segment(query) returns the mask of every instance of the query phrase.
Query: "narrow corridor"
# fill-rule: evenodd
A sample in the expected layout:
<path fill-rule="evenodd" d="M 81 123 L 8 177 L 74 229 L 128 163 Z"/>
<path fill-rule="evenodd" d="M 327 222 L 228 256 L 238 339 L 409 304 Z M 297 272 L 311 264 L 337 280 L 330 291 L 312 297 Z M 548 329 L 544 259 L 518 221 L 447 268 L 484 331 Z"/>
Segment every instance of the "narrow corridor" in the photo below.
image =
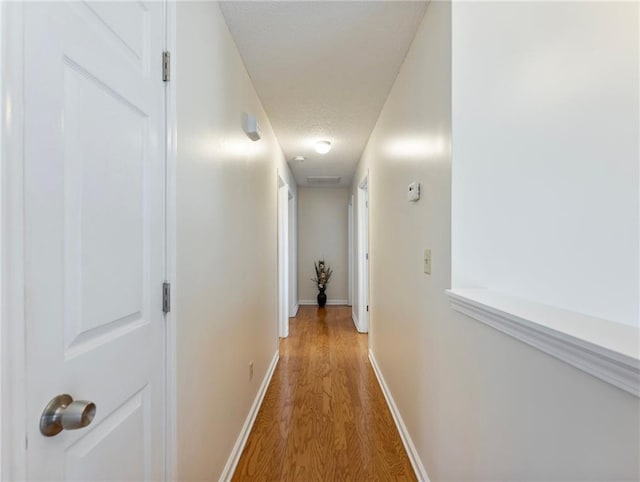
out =
<path fill-rule="evenodd" d="M 389 480 L 416 480 L 411 466 L 367 356 L 367 335 L 358 333 L 353 326 L 350 307 L 329 307 L 322 309 L 312 306 L 302 306 L 290 325 L 290 337 L 281 341 L 279 362 L 235 473 L 233 480 L 270 481 L 281 480 L 318 481 L 351 480 L 358 481 Z"/>

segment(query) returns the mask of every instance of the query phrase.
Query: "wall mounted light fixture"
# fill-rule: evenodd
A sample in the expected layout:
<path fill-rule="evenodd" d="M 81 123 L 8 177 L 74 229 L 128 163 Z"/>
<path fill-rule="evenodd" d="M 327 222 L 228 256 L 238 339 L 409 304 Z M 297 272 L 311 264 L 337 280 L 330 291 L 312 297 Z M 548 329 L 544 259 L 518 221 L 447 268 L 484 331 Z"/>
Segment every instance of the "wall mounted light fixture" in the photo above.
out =
<path fill-rule="evenodd" d="M 253 141 L 257 141 L 261 138 L 261 134 L 259 126 L 257 120 L 253 115 L 243 112 L 242 115 L 242 127 L 247 136 Z"/>

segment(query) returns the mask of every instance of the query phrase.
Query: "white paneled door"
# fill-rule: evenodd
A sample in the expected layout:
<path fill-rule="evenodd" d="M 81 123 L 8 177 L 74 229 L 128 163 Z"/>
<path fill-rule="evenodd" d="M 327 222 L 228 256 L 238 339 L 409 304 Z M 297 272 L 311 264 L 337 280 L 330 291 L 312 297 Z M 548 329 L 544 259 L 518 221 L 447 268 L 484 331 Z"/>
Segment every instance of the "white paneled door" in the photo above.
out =
<path fill-rule="evenodd" d="M 165 170 L 164 87 L 161 64 L 165 37 L 165 5 L 161 2 L 55 2 L 24 4 L 25 219 L 27 475 L 29 480 L 128 481 L 163 480 L 165 453 L 165 321 L 161 304 L 165 261 Z M 49 437 L 41 434 L 40 417 L 48 402 L 59 393 L 96 403 L 95 419 L 86 428 L 70 429 L 91 417 L 90 406 L 67 407 L 77 413 L 58 411 L 69 428 Z"/>

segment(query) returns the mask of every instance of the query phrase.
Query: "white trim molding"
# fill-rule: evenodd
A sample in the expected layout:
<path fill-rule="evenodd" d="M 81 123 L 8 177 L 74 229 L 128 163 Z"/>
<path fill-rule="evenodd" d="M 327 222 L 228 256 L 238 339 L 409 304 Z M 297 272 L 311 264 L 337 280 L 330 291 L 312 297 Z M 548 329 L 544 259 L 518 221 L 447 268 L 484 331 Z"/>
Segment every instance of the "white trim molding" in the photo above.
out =
<path fill-rule="evenodd" d="M 230 454 L 218 482 L 224 482 L 231 481 L 240 458 L 250 433 L 272 377 L 275 371 L 279 358 L 279 353 L 276 351 L 248 414 L 244 424 L 239 434 L 235 444 Z"/>
<path fill-rule="evenodd" d="M 520 299 L 488 290 L 478 289 L 453 289 L 446 292 L 453 310 L 473 318 L 569 364 L 595 377 L 619 388 L 640 398 L 640 385 L 639 328 L 596 318 Z"/>
<path fill-rule="evenodd" d="M 384 396 L 393 418 L 406 451 L 417 479 L 422 482 L 429 482 L 429 478 L 415 446 L 401 416 L 398 408 L 393 398 L 375 358 L 371 348 L 368 353 L 369 359 Z"/>
<path fill-rule="evenodd" d="M 369 240 L 370 236 L 369 229 L 369 169 L 366 173 L 358 185 L 357 194 L 357 246 L 356 250 L 357 268 L 358 314 L 359 326 L 361 326 L 361 332 L 369 332 L 369 313 L 367 307 L 369 305 L 370 275 L 369 265 L 371 257 Z"/>
<path fill-rule="evenodd" d="M 355 313 L 355 312 L 352 311 L 352 319 L 354 323 L 354 325 L 357 331 L 361 333 L 362 332 L 359 326 L 359 322 Z"/>
<path fill-rule="evenodd" d="M 24 4 L 20 2 L 0 2 L 0 61 L 0 125 L 0 480 L 27 480 L 26 415 L 25 314 L 26 304 L 25 294 L 24 243 L 24 77 L 24 43 L 23 38 Z"/>
<path fill-rule="evenodd" d="M 171 311 L 165 315 L 166 339 L 166 397 L 166 480 L 171 482 L 178 481 L 178 459 L 177 366 L 177 315 L 179 308 L 177 298 L 179 287 L 177 280 L 177 215 L 176 211 L 177 147 L 177 75 L 165 84 L 165 101 L 166 129 L 165 133 L 166 163 L 166 190 L 165 194 L 166 210 L 166 221 L 165 279 L 171 283 Z M 165 49 L 171 52 L 170 61 L 170 72 L 176 72 L 177 49 L 176 16 L 176 1 L 165 1 L 166 41 Z"/>
<path fill-rule="evenodd" d="M 327 306 L 332 305 L 348 306 L 348 300 L 342 299 L 328 299 L 326 303 Z M 317 305 L 317 300 L 308 300 L 304 299 L 306 300 L 299 300 L 299 305 L 303 306 L 316 305 Z"/>

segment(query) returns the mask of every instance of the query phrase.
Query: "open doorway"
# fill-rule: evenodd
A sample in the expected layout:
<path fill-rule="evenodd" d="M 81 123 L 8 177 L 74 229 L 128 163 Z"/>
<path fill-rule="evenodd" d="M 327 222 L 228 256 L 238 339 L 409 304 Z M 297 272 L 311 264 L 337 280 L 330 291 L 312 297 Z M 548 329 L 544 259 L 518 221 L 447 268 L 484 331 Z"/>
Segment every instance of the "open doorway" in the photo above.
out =
<path fill-rule="evenodd" d="M 358 187 L 358 247 L 357 251 L 358 267 L 358 325 L 357 327 L 359 332 L 369 332 L 369 206 L 368 183 L 368 174 L 360 183 Z"/>
<path fill-rule="evenodd" d="M 290 237 L 289 222 L 290 202 L 293 198 L 288 185 L 283 178 L 278 175 L 278 336 L 282 338 L 287 338 L 289 331 L 289 319 L 290 309 L 289 305 L 290 267 L 290 255 L 289 243 Z"/>

